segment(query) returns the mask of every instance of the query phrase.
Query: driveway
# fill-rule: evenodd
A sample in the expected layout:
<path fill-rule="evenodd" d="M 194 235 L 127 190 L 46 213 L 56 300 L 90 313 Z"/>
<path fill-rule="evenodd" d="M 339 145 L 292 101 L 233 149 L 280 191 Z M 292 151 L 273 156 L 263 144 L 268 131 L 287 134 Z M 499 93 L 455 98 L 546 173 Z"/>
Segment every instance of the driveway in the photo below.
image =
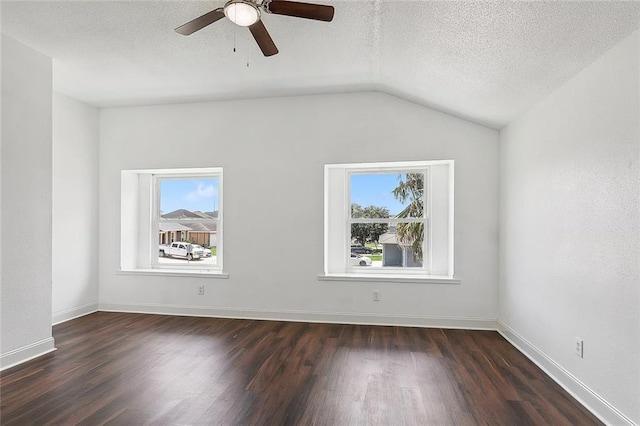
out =
<path fill-rule="evenodd" d="M 207 266 L 211 266 L 216 265 L 217 261 L 217 256 L 212 256 L 207 258 L 197 259 L 191 261 L 187 261 L 186 259 L 179 258 L 163 257 L 159 257 L 159 263 L 163 265 L 179 265 L 183 266 L 186 265 Z"/>

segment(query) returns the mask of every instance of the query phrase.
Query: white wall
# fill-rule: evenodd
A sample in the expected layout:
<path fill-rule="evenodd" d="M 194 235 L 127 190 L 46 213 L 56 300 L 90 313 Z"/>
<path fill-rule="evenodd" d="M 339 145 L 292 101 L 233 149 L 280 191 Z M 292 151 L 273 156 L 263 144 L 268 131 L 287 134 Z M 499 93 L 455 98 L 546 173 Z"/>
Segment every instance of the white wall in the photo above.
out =
<path fill-rule="evenodd" d="M 53 248 L 52 252 L 53 270 L 52 310 L 54 323 L 62 321 L 97 310 L 98 304 L 98 175 L 99 111 L 95 108 L 54 92 L 53 101 Z"/>
<path fill-rule="evenodd" d="M 640 204 L 639 50 L 638 31 L 630 36 L 501 132 L 500 149 L 501 181 L 500 266 L 500 319 L 504 333 L 611 424 L 640 423 L 640 230 Z M 584 358 L 580 359 L 574 353 L 575 336 L 584 339 Z"/>
<path fill-rule="evenodd" d="M 2 101 L 1 211 L 2 248 L 1 253 L 1 290 L 0 369 L 54 349 L 54 344 L 51 331 L 51 282 L 52 260 L 51 255 L 52 203 L 52 63 L 51 59 L 2 34 Z"/>
<path fill-rule="evenodd" d="M 289 319 L 305 319 L 477 327 L 494 327 L 497 316 L 498 132 L 384 94 L 362 93 L 111 109 L 101 110 L 99 274 L 101 309 L 111 309 Z M 323 164 L 328 163 L 415 160 L 454 159 L 456 163 L 456 277 L 462 280 L 461 285 L 318 281 L 323 269 Z M 225 269 L 230 279 L 214 279 L 118 275 L 120 244 L 120 170 L 131 169 L 224 166 L 225 218 Z M 372 289 L 380 290 L 381 302 L 372 302 Z M 198 285 L 206 284 L 205 296 L 197 296 Z"/>

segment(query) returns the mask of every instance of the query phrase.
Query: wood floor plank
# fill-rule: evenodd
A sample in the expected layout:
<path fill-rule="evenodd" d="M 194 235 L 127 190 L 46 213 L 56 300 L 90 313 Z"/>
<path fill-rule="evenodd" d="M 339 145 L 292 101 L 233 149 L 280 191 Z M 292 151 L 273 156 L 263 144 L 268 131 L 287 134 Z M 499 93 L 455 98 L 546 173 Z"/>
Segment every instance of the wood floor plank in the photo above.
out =
<path fill-rule="evenodd" d="M 599 421 L 496 332 L 354 325 L 297 323 L 97 312 L 53 327 L 57 351 L 0 373 L 0 418 L 3 425 L 79 424 L 96 425 L 410 425 L 600 425 Z"/>

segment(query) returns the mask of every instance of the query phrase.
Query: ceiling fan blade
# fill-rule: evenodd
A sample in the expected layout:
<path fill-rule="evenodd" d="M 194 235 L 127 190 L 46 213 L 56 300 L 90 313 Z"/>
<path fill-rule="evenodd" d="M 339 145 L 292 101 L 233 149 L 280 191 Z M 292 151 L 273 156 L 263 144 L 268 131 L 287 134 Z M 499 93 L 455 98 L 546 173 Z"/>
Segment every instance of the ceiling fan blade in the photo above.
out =
<path fill-rule="evenodd" d="M 278 50 L 261 20 L 259 20 L 248 28 L 250 31 L 264 55 L 268 57 L 274 55 L 278 53 Z"/>
<path fill-rule="evenodd" d="M 189 35 L 225 17 L 224 11 L 222 8 L 218 8 L 176 28 L 175 31 L 180 34 L 185 35 Z"/>
<path fill-rule="evenodd" d="M 305 3 L 282 0 L 273 0 L 265 4 L 266 10 L 271 13 L 276 14 L 296 17 L 323 21 L 328 22 L 332 21 L 334 14 L 334 6 Z"/>

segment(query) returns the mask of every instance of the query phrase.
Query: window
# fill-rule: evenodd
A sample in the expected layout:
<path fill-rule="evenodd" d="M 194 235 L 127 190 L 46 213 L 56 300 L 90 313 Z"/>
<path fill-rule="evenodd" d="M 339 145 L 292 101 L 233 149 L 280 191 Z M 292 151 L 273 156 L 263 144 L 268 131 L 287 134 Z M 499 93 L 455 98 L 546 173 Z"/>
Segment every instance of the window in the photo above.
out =
<path fill-rule="evenodd" d="M 122 171 L 122 192 L 121 269 L 125 271 L 143 271 L 201 273 L 221 274 L 223 265 L 222 224 L 222 168 L 208 168 L 204 169 L 174 169 Z"/>
<path fill-rule="evenodd" d="M 164 267 L 187 266 L 208 269 L 215 269 L 218 263 L 218 247 L 220 174 L 186 175 L 154 174 L 154 210 L 153 233 L 158 235 L 158 257 L 154 259 L 153 266 Z"/>
<path fill-rule="evenodd" d="M 453 277 L 453 161 L 431 161 L 325 165 L 325 275 L 374 275 L 408 277 Z"/>

